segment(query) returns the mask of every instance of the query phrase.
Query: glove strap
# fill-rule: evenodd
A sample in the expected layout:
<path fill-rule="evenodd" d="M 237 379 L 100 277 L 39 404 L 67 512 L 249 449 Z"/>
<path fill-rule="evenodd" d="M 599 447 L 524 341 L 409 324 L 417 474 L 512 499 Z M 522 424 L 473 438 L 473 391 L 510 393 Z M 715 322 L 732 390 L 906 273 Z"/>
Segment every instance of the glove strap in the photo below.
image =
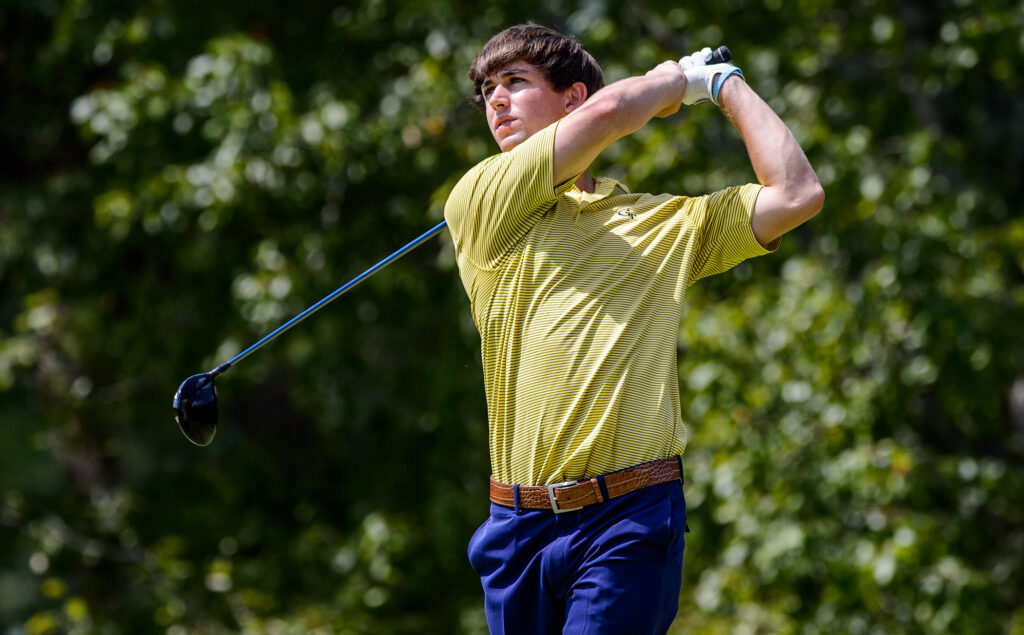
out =
<path fill-rule="evenodd" d="M 719 74 L 713 85 L 712 94 L 712 99 L 715 104 L 718 105 L 718 97 L 721 87 L 727 78 L 734 74 L 738 74 L 742 78 L 744 78 L 742 71 L 739 67 L 733 67 Z"/>

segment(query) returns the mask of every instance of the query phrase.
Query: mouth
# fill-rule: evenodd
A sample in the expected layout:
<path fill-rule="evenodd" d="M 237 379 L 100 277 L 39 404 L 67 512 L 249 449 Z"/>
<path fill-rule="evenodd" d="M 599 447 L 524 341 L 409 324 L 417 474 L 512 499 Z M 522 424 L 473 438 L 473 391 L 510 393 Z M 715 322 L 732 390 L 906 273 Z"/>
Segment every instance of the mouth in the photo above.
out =
<path fill-rule="evenodd" d="M 494 127 L 495 132 L 499 132 L 509 128 L 515 120 L 515 118 L 511 116 L 504 116 L 496 120 Z"/>

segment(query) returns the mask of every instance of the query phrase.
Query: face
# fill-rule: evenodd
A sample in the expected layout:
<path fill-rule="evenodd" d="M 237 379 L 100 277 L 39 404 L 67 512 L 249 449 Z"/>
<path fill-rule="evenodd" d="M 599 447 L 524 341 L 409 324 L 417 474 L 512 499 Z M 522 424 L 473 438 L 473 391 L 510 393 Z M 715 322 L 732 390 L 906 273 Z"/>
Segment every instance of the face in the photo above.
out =
<path fill-rule="evenodd" d="M 518 61 L 502 67 L 486 78 L 481 87 L 487 122 L 492 135 L 503 152 L 510 150 L 574 109 L 578 104 L 574 94 L 578 89 L 571 88 L 563 92 L 556 92 L 539 69 L 527 63 Z"/>

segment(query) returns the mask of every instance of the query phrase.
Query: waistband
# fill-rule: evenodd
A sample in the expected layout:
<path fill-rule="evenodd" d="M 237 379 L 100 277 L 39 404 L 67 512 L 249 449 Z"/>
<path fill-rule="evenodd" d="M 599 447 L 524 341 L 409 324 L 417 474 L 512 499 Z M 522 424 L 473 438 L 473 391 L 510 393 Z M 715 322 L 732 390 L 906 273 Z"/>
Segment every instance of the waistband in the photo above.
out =
<path fill-rule="evenodd" d="M 681 457 L 675 456 L 645 463 L 604 475 L 578 480 L 543 486 L 519 486 L 500 483 L 490 478 L 490 501 L 506 507 L 528 509 L 547 509 L 557 513 L 579 510 L 587 506 L 600 503 L 651 486 L 675 480 L 682 481 Z"/>

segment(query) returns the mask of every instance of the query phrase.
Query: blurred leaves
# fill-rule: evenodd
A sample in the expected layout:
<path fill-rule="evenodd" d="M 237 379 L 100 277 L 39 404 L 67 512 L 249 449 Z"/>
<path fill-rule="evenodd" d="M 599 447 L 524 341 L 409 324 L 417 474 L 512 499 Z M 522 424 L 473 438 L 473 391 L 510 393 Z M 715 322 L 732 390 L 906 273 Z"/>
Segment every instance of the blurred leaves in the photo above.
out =
<path fill-rule="evenodd" d="M 423 246 L 220 379 L 221 431 L 208 449 L 190 447 L 171 422 L 170 398 L 180 379 L 222 362 L 440 220 L 444 197 L 463 170 L 495 150 L 481 118 L 466 102 L 465 68 L 491 33 L 529 19 L 575 32 L 614 81 L 706 44 L 728 43 L 750 82 L 790 125 L 827 187 L 826 208 L 818 218 L 785 238 L 780 251 L 692 287 L 679 341 L 680 380 L 691 437 L 686 460 L 690 527 L 678 632 L 1020 632 L 1024 521 L 1018 502 L 1024 492 L 1024 224 L 1016 210 L 1024 164 L 1024 104 L 1020 68 L 1024 11 L 1006 2 L 731 2 L 683 7 L 664 2 L 495 4 L 388 2 L 217 5 L 162 1 L 7 2 L 0 11 L 1 135 L 6 152 L 0 194 L 0 622 L 19 632 L 484 632 L 479 584 L 463 555 L 470 535 L 486 513 L 486 423 L 476 335 L 446 237 Z M 753 178 L 741 141 L 716 110 L 700 106 L 646 127 L 606 151 L 595 168 L 639 190 L 696 194 Z"/>

